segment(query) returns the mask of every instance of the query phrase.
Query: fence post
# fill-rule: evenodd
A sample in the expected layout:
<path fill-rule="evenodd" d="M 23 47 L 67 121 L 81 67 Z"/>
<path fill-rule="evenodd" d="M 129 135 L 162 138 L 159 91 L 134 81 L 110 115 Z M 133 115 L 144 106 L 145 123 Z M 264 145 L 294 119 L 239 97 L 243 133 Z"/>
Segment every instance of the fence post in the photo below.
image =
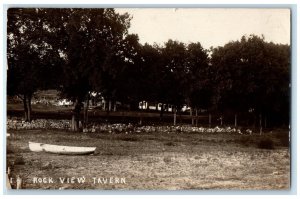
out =
<path fill-rule="evenodd" d="M 262 115 L 260 113 L 259 118 L 259 124 L 260 132 L 260 136 L 262 133 Z"/>
<path fill-rule="evenodd" d="M 176 124 L 176 108 L 174 111 L 174 127 Z"/>
<path fill-rule="evenodd" d="M 194 124 L 193 111 L 191 107 L 190 112 L 190 114 L 192 123 L 192 127 Z"/>
<path fill-rule="evenodd" d="M 235 114 L 235 127 L 237 127 L 237 114 Z"/>
<path fill-rule="evenodd" d="M 110 99 L 109 101 L 108 104 L 109 102 L 108 110 L 111 111 L 112 107 L 112 101 Z"/>
<path fill-rule="evenodd" d="M 102 110 L 105 111 L 106 109 L 106 101 L 104 99 L 102 102 Z"/>
<path fill-rule="evenodd" d="M 198 126 L 198 109 L 196 109 L 196 126 Z"/>
<path fill-rule="evenodd" d="M 223 116 L 221 114 L 220 121 L 220 125 L 223 126 Z"/>

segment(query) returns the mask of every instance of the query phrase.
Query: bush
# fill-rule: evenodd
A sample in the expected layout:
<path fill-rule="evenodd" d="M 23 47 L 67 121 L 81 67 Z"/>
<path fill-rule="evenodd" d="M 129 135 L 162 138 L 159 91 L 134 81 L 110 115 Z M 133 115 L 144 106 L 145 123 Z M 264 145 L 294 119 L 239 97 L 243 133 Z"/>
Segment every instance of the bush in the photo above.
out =
<path fill-rule="evenodd" d="M 244 136 L 240 137 L 241 138 L 236 141 L 241 144 L 242 144 L 242 145 L 247 147 L 253 145 L 254 145 L 255 141 L 255 138 L 251 136 L 247 135 L 242 135 Z"/>
<path fill-rule="evenodd" d="M 274 141 L 272 139 L 268 138 L 263 138 L 265 139 L 260 140 L 257 146 L 259 147 L 257 148 L 264 149 L 274 149 Z"/>
<path fill-rule="evenodd" d="M 173 142 L 168 142 L 164 144 L 167 146 L 175 146 L 177 145 Z"/>

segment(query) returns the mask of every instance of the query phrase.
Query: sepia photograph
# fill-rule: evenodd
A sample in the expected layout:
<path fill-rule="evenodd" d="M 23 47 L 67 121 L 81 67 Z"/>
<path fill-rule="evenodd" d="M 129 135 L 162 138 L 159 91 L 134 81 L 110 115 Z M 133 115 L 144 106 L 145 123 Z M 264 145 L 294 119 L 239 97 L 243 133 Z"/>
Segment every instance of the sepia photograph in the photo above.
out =
<path fill-rule="evenodd" d="M 19 7 L 7 7 L 6 42 L 6 133 L 5 171 L 7 190 L 132 190 L 194 190 L 200 192 L 204 190 L 291 190 L 291 28 L 291 11 L 289 7 L 275 8 L 203 8 L 199 7 L 183 8 L 107 8 Z"/>

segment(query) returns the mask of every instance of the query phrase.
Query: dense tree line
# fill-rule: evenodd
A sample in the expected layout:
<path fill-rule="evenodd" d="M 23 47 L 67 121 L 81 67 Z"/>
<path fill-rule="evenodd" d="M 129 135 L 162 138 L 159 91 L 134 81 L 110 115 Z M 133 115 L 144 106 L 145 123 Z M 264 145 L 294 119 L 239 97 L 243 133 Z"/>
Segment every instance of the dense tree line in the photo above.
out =
<path fill-rule="evenodd" d="M 137 109 L 139 101 L 146 101 L 173 105 L 175 114 L 186 104 L 196 111 L 203 109 L 221 114 L 231 113 L 236 115 L 250 113 L 253 117 L 253 123 L 267 120 L 276 124 L 285 124 L 289 122 L 290 100 L 290 46 L 266 42 L 263 37 L 252 35 L 243 37 L 238 41 L 232 41 L 221 47 L 212 48 L 208 50 L 203 48 L 200 43 L 185 44 L 178 41 L 169 40 L 162 46 L 158 45 L 140 44 L 138 35 L 128 34 L 131 17 L 127 14 L 120 15 L 111 9 L 30 9 L 13 8 L 8 10 L 7 41 L 8 78 L 7 89 L 8 95 L 18 95 L 23 99 L 24 105 L 25 119 L 30 121 L 31 99 L 34 92 L 40 89 L 48 89 L 52 88 L 60 90 L 63 96 L 74 101 L 74 130 L 78 129 L 79 115 L 82 108 L 86 114 L 90 93 L 94 91 L 100 93 L 108 101 L 114 103 L 118 101 L 130 105 L 131 109 Z M 82 102 L 86 102 L 83 108 Z"/>

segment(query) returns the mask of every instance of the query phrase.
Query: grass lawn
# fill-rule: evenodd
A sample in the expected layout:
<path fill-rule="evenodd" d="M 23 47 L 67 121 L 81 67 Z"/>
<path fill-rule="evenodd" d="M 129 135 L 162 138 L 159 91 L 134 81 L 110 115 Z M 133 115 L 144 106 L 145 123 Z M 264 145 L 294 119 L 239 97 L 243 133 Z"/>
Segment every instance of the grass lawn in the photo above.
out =
<path fill-rule="evenodd" d="M 135 189 L 152 190 L 226 189 L 243 190 L 290 189 L 290 155 L 289 148 L 281 143 L 281 137 L 287 132 L 274 132 L 263 136 L 253 135 L 226 134 L 218 133 L 213 134 L 205 133 L 192 133 L 180 134 L 174 133 L 166 134 L 162 133 L 126 134 L 102 134 L 90 133 L 86 134 L 55 130 L 9 130 L 7 153 L 7 164 L 11 166 L 12 186 L 15 187 L 15 179 L 18 174 L 23 180 L 23 188 L 28 189 L 120 189 L 131 190 Z M 82 146 L 92 146 L 97 147 L 95 155 L 79 156 L 72 156 L 52 154 L 41 152 L 31 152 L 28 147 L 28 141 L 38 142 L 61 145 Z M 257 147 L 258 141 L 269 138 L 274 143 L 275 149 L 261 149 Z M 76 179 L 84 176 L 85 182 L 80 184 Z M 39 178 L 45 178 L 44 184 L 34 181 Z M 124 180 L 120 184 L 120 179 Z"/>

